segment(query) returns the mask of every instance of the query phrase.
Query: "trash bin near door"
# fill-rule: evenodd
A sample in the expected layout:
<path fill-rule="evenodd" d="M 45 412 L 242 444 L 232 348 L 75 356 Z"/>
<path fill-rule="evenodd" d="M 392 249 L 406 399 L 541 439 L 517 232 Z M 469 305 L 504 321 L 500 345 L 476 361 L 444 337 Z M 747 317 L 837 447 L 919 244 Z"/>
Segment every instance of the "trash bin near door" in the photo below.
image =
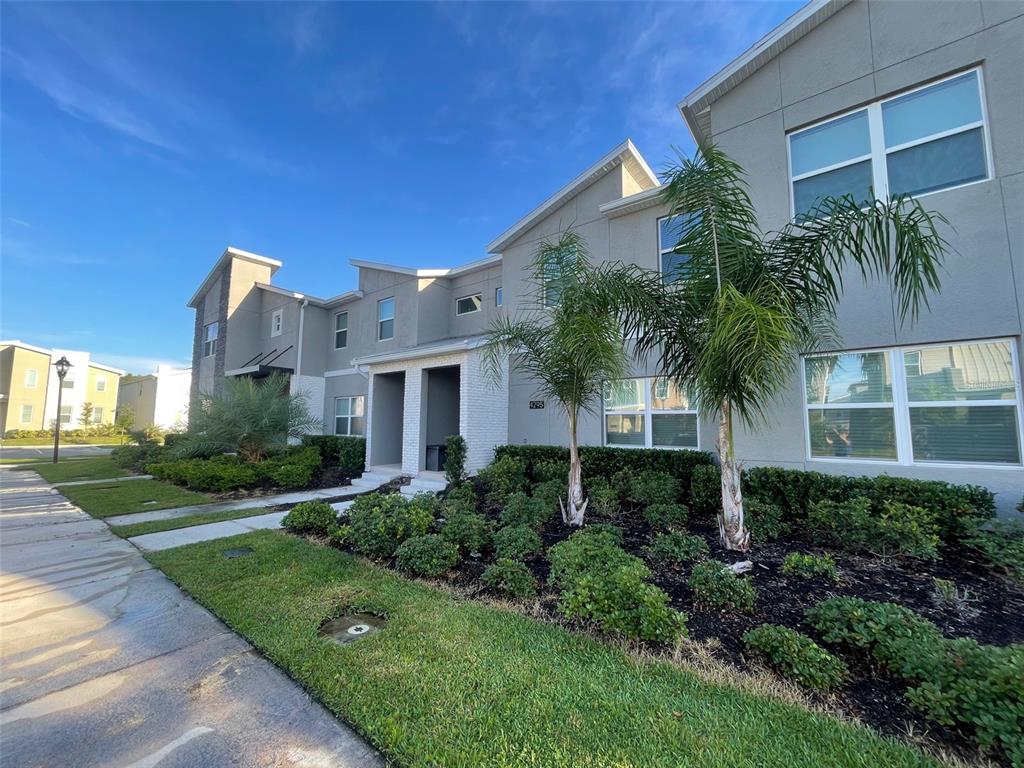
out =
<path fill-rule="evenodd" d="M 426 452 L 426 471 L 442 471 L 447 459 L 447 447 L 443 444 L 436 444 L 434 445 L 427 445 Z"/>

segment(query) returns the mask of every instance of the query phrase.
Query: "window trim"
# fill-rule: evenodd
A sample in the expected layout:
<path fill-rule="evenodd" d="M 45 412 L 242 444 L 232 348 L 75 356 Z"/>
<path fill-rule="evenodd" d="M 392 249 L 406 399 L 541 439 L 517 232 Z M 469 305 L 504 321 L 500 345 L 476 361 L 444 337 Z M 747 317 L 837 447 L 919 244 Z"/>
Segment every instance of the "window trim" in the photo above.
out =
<path fill-rule="evenodd" d="M 334 349 L 337 350 L 346 349 L 348 345 L 347 344 L 349 328 L 348 327 L 348 310 L 345 311 L 334 313 Z M 341 316 L 345 316 L 345 329 L 338 329 L 338 320 Z M 344 332 L 345 336 L 345 344 L 338 346 L 338 334 Z"/>
<path fill-rule="evenodd" d="M 835 350 L 800 356 L 800 388 L 804 430 L 805 458 L 808 462 L 851 463 L 880 466 L 921 467 L 945 469 L 979 468 L 996 470 L 1021 471 L 1024 467 L 1024 401 L 1016 338 L 1011 337 L 993 337 L 987 338 L 954 340 L 942 342 Z M 910 407 L 959 407 L 951 401 L 914 401 L 911 406 L 907 391 L 903 357 L 904 353 L 934 348 L 979 343 L 1005 343 L 1010 347 L 1011 367 L 1015 374 L 1015 400 L 984 401 L 962 401 L 962 407 L 1002 405 L 1015 405 L 1017 412 L 1017 433 L 1021 462 L 1015 464 L 997 463 L 937 461 L 914 461 L 910 420 Z M 807 404 L 806 399 L 806 367 L 803 362 L 807 358 L 877 352 L 888 355 L 892 376 L 894 427 L 897 458 L 892 460 L 845 457 L 819 457 L 811 455 L 809 416 L 810 410 L 823 410 L 819 404 Z M 843 404 L 841 410 L 860 407 L 879 408 L 879 403 Z"/>
<path fill-rule="evenodd" d="M 377 342 L 392 341 L 395 337 L 395 321 L 396 317 L 397 303 L 394 296 L 390 296 L 377 301 Z M 382 304 L 388 301 L 392 301 L 392 313 L 390 318 L 381 318 L 381 312 Z M 381 330 L 382 324 L 388 320 L 392 321 L 392 332 L 391 336 L 384 338 L 381 337 Z"/>
<path fill-rule="evenodd" d="M 503 286 L 498 286 L 495 290 L 495 307 L 503 307 Z"/>
<path fill-rule="evenodd" d="M 216 354 L 217 346 L 217 342 L 219 338 L 219 321 L 215 321 L 203 325 L 202 351 L 201 358 L 214 357 Z M 211 340 L 208 336 L 208 329 L 216 326 L 216 333 Z M 211 349 L 207 353 L 207 344 Z"/>
<path fill-rule="evenodd" d="M 95 392 L 106 392 L 107 379 L 105 375 L 97 375 L 95 382 Z"/>
<path fill-rule="evenodd" d="M 93 424 L 101 424 L 104 413 L 104 406 L 93 406 L 91 412 L 91 420 Z M 97 416 L 97 411 L 99 411 L 99 416 Z"/>
<path fill-rule="evenodd" d="M 651 389 L 655 380 L 665 378 L 664 376 L 631 376 L 618 380 L 639 380 L 645 383 L 642 388 L 644 399 L 644 410 L 614 409 L 610 410 L 602 404 L 601 421 L 602 445 L 606 447 L 628 449 L 681 450 L 700 451 L 702 443 L 701 436 L 701 418 L 697 408 L 683 409 L 653 409 Z M 653 444 L 653 418 L 654 414 L 693 414 L 696 418 L 696 433 L 697 439 L 695 447 L 683 446 L 657 446 Z M 628 445 L 608 443 L 606 416 L 610 415 L 644 415 L 644 445 Z"/>
<path fill-rule="evenodd" d="M 69 425 L 73 423 L 74 419 L 74 405 L 62 405 L 58 410 L 57 419 L 61 425 Z M 67 411 L 67 422 L 63 421 L 65 408 Z"/>
<path fill-rule="evenodd" d="M 31 424 L 34 416 L 34 404 L 30 403 L 22 403 L 19 415 L 19 424 Z M 28 418 L 25 418 L 25 409 L 28 409 Z"/>
<path fill-rule="evenodd" d="M 36 389 L 38 386 L 38 369 L 32 368 L 26 368 L 23 377 L 23 388 L 28 389 Z M 31 385 L 29 382 L 29 373 L 33 374 Z"/>
<path fill-rule="evenodd" d="M 797 181 L 868 160 L 872 163 L 873 190 L 876 200 L 889 200 L 889 186 L 887 160 L 888 155 L 914 146 L 972 130 L 981 126 L 985 145 L 986 173 L 985 177 L 934 190 L 913 195 L 916 199 L 990 181 L 995 178 L 983 69 L 981 65 L 975 65 L 875 100 L 866 104 L 837 113 L 786 132 L 785 136 L 790 219 L 796 221 L 794 185 Z M 981 121 L 929 135 L 891 148 L 885 147 L 884 128 L 882 120 L 882 105 L 889 102 L 932 87 L 972 72 L 976 73 L 981 113 Z M 869 139 L 871 150 L 870 154 L 794 176 L 792 172 L 791 139 L 795 136 L 812 129 L 854 114 L 865 110 L 868 118 Z"/>
<path fill-rule="evenodd" d="M 283 307 L 282 309 L 273 310 L 271 317 L 271 332 L 270 336 L 273 338 L 281 335 L 283 331 Z"/>
<path fill-rule="evenodd" d="M 365 400 L 365 395 L 350 395 L 348 396 L 335 396 L 334 401 L 333 428 L 332 434 L 336 436 L 348 436 L 365 437 L 365 434 L 352 434 L 352 418 L 362 418 L 364 421 L 364 433 L 366 425 Z M 351 403 L 349 409 L 350 413 L 346 416 L 339 416 L 337 413 L 337 405 L 340 400 L 352 400 L 359 399 L 363 400 L 363 416 L 354 416 L 351 412 L 352 410 Z M 348 432 L 343 434 L 337 431 L 338 421 L 339 418 L 348 419 Z"/>
<path fill-rule="evenodd" d="M 669 214 L 656 218 L 656 226 L 657 230 L 656 234 L 658 243 L 657 268 L 659 274 L 664 282 L 666 277 L 663 267 L 663 258 L 666 253 L 674 253 L 676 245 L 666 248 L 662 241 L 662 222 L 678 216 L 689 215 L 680 213 L 675 215 Z"/>
<path fill-rule="evenodd" d="M 456 316 L 464 316 L 478 313 L 483 311 L 482 293 L 478 292 L 455 298 L 455 312 Z M 459 302 L 465 299 L 472 299 L 474 298 L 478 299 L 479 305 L 474 309 L 463 312 L 459 311 Z"/>

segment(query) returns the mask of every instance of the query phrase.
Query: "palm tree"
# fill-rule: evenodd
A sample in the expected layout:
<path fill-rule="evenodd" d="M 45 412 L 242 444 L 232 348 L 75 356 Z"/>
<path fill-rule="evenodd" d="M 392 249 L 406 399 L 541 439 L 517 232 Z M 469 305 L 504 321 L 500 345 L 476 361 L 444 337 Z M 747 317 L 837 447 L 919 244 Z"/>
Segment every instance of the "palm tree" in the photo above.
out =
<path fill-rule="evenodd" d="M 213 395 L 203 395 L 190 412 L 189 431 L 176 450 L 180 455 L 195 455 L 234 451 L 247 461 L 261 461 L 271 449 L 286 447 L 288 439 L 319 431 L 322 423 L 308 412 L 306 394 L 289 394 L 289 377 L 279 372 L 260 380 L 243 376 L 225 378 L 222 390 Z"/>
<path fill-rule="evenodd" d="M 734 420 L 738 418 L 751 430 L 763 425 L 775 400 L 790 380 L 799 356 L 835 339 L 834 321 L 843 286 L 844 267 L 855 267 L 864 279 L 888 279 L 898 305 L 901 322 L 915 319 L 931 293 L 939 289 L 938 271 L 947 243 L 936 231 L 936 221 L 947 221 L 908 197 L 863 202 L 849 196 L 823 199 L 812 211 L 771 234 L 761 232 L 741 167 L 715 147 L 704 146 L 692 160 L 683 157 L 667 171 L 664 198 L 672 216 L 681 216 L 681 235 L 674 251 L 683 257 L 675 280 L 661 289 L 661 312 L 649 317 L 631 317 L 626 328 L 642 328 L 636 351 L 657 354 L 663 374 L 685 389 L 703 413 L 716 415 L 719 421 L 717 444 L 721 467 L 722 509 L 719 519 L 721 541 L 726 548 L 743 551 L 749 547 L 740 483 L 741 469 L 735 458 Z"/>
<path fill-rule="evenodd" d="M 555 242 L 545 241 L 537 249 L 528 282 L 533 289 L 518 316 L 497 319 L 489 330 L 483 358 L 485 372 L 494 380 L 501 379 L 505 360 L 535 381 L 538 394 L 556 401 L 565 412 L 568 424 L 570 460 L 566 501 L 560 501 L 564 523 L 575 526 L 582 525 L 587 502 L 583 495 L 582 476 L 577 439 L 581 412 L 601 412 L 604 383 L 626 377 L 629 367 L 621 315 L 624 310 L 637 317 L 659 317 L 656 286 L 637 269 L 621 269 L 628 279 L 616 283 L 620 270 L 592 267 L 584 239 L 570 227 Z"/>

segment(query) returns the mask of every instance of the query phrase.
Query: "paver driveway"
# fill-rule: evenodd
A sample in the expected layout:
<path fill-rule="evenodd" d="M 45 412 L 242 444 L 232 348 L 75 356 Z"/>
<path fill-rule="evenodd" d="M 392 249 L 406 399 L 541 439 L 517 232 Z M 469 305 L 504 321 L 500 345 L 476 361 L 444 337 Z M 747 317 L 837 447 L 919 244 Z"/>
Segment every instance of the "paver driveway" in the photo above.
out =
<path fill-rule="evenodd" d="M 376 753 L 245 642 L 181 592 L 157 570 L 151 568 L 134 547 L 54 493 L 35 473 L 0 470 L 0 766 L 30 766 L 163 768 L 237 766 L 383 766 Z"/>

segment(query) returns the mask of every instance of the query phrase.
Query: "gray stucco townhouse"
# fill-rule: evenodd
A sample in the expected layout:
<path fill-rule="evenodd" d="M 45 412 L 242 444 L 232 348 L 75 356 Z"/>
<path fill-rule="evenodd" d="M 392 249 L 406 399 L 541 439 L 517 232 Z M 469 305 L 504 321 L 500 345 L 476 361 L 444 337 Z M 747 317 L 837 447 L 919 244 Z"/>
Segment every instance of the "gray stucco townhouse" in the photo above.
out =
<path fill-rule="evenodd" d="M 763 229 L 777 229 L 823 194 L 914 194 L 951 221 L 944 233 L 953 248 L 942 275 L 943 290 L 915 325 L 900 325 L 886 286 L 850 276 L 840 311 L 841 349 L 804 358 L 768 426 L 754 434 L 739 434 L 737 452 L 744 462 L 848 474 L 889 474 L 983 484 L 997 492 L 1001 509 L 1010 511 L 1024 492 L 1021 385 L 1024 297 L 1024 2 L 1000 0 L 814 0 L 681 101 L 678 109 L 696 141 L 717 143 L 745 167 Z M 260 376 L 277 369 L 290 374 L 292 390 L 306 392 L 329 433 L 366 435 L 369 465 L 416 475 L 426 471 L 431 448 L 456 432 L 466 437 L 472 471 L 488 463 L 495 445 L 506 443 L 565 444 L 566 426 L 556 407 L 537 398 L 532 383 L 513 373 L 496 387 L 480 369 L 481 335 L 494 317 L 523 306 L 527 268 L 539 243 L 572 224 L 586 238 L 594 259 L 627 262 L 672 274 L 673 225 L 660 201 L 660 181 L 629 140 L 605 155 L 487 245 L 485 258 L 451 269 L 414 269 L 356 260 L 358 289 L 323 299 L 271 284 L 280 262 L 233 248 L 226 249 L 188 304 L 196 309 L 192 394 L 213 391 L 226 376 Z M 714 449 L 715 424 L 692 409 L 686 397 L 649 366 L 637 366 L 632 379 L 610 383 L 603 413 L 582 424 L 583 442 L 615 446 Z"/>

